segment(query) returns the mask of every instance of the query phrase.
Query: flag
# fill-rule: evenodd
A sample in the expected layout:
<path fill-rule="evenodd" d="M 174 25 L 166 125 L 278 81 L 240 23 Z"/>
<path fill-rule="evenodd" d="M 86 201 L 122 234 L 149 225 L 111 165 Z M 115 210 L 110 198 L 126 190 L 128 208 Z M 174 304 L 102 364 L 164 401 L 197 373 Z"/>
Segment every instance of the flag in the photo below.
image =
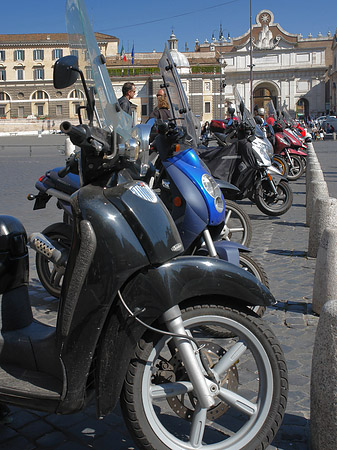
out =
<path fill-rule="evenodd" d="M 132 65 L 134 65 L 134 42 L 133 44 L 132 51 L 131 51 Z"/>
<path fill-rule="evenodd" d="M 127 61 L 125 53 L 123 43 L 122 46 L 120 53 L 120 59 L 124 61 L 125 62 Z"/>

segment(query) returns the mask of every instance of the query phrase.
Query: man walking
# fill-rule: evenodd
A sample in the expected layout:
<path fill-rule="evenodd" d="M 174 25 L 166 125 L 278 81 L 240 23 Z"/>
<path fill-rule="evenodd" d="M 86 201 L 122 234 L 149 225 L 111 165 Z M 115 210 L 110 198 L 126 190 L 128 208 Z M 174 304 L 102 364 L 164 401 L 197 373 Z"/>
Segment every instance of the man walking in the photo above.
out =
<path fill-rule="evenodd" d="M 131 116 L 132 115 L 132 111 L 131 106 L 132 104 L 130 100 L 135 96 L 136 91 L 134 83 L 129 82 L 125 82 L 122 88 L 122 90 L 123 96 L 118 99 L 121 109 Z"/>

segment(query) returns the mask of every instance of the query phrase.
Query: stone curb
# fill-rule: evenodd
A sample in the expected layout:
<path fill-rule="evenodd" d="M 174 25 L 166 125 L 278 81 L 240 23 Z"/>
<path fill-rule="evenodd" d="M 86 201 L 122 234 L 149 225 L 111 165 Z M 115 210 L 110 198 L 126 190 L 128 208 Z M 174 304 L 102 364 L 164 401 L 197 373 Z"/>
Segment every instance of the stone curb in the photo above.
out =
<path fill-rule="evenodd" d="M 329 196 L 327 184 L 325 181 L 320 181 L 312 180 L 308 187 L 307 188 L 308 191 L 306 209 L 306 225 L 309 226 L 311 225 L 311 221 L 313 214 L 314 206 L 317 199 L 317 198 L 322 197 L 327 197 Z"/>
<path fill-rule="evenodd" d="M 323 233 L 318 250 L 314 277 L 312 303 L 312 308 L 315 313 L 320 314 L 322 306 L 328 301 L 333 299 L 337 299 L 337 285 L 336 281 L 337 277 L 337 230 L 334 226 L 331 228 L 326 228 Z"/>
<path fill-rule="evenodd" d="M 336 382 L 337 376 L 337 355 L 336 351 L 337 343 L 337 300 L 332 300 L 324 305 L 318 324 L 316 337 L 314 346 L 312 363 L 311 384 L 310 423 L 311 445 L 311 450 L 335 450 L 337 439 L 337 386 Z"/>
<path fill-rule="evenodd" d="M 311 257 L 316 258 L 321 238 L 325 229 L 329 227 L 333 227 L 337 222 L 337 199 L 329 197 L 323 196 L 325 197 L 318 197 L 315 202 L 314 207 L 314 213 L 312 216 L 310 226 L 308 248 L 308 256 Z"/>

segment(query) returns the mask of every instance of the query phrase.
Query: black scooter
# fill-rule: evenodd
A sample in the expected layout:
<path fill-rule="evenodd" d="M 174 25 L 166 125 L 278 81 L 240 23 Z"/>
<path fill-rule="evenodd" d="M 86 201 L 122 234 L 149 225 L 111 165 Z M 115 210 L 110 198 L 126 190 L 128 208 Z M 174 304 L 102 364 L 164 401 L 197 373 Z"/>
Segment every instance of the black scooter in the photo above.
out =
<path fill-rule="evenodd" d="M 94 100 L 84 84 L 87 95 L 89 125 L 74 126 L 65 121 L 61 127 L 81 149 L 79 166 L 82 186 L 71 198 L 74 232 L 62 289 L 56 327 L 43 324 L 33 319 L 28 293 L 28 261 L 26 231 L 18 220 L 9 216 L 0 215 L 0 292 L 1 314 L 0 357 L 0 402 L 60 414 L 74 413 L 83 409 L 92 399 L 96 400 L 98 418 L 111 412 L 119 398 L 127 425 L 139 448 L 149 449 L 234 448 L 256 448 L 272 441 L 285 411 L 287 392 L 287 372 L 283 353 L 275 337 L 268 327 L 248 309 L 247 305 L 270 305 L 275 301 L 269 291 L 252 276 L 239 268 L 218 259 L 192 256 L 182 257 L 183 247 L 177 230 L 166 208 L 145 183 L 133 180 L 126 169 L 132 156 L 136 167 L 143 165 L 137 156 L 141 135 L 137 136 L 130 146 L 126 141 L 128 118 L 119 109 L 110 83 L 95 81 L 105 122 L 105 128 L 93 126 Z M 92 68 L 107 77 L 107 73 L 97 45 L 93 46 L 92 31 L 82 0 L 67 0 L 68 25 L 76 22 L 69 35 L 88 39 Z M 67 56 L 55 62 L 54 83 L 56 89 L 63 89 L 76 81 L 78 73 L 84 79 L 76 56 Z M 34 234 L 29 244 L 56 262 L 64 256 L 43 236 Z M 170 137 L 166 135 L 167 145 L 171 145 Z"/>

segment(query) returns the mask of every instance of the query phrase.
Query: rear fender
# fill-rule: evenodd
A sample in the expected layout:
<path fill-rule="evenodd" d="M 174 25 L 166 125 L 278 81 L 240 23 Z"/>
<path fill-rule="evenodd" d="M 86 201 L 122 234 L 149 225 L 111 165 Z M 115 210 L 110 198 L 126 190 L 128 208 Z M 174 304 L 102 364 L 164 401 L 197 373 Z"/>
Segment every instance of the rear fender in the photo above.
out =
<path fill-rule="evenodd" d="M 238 305 L 257 305 L 268 306 L 275 303 L 275 299 L 268 289 L 253 276 L 241 268 L 220 259 L 194 256 L 185 256 L 174 259 L 158 268 L 152 268 L 145 273 L 140 273 L 127 284 L 122 291 L 123 298 L 129 309 L 137 315 L 143 321 L 152 325 L 163 313 L 175 305 L 191 305 L 196 297 L 198 302 L 211 302 L 227 306 L 234 303 Z M 112 411 L 118 401 L 130 361 L 133 356 L 137 344 L 146 331 L 143 326 L 130 317 L 118 298 L 116 298 L 102 332 L 97 350 L 96 377 L 97 413 L 100 418 Z"/>

